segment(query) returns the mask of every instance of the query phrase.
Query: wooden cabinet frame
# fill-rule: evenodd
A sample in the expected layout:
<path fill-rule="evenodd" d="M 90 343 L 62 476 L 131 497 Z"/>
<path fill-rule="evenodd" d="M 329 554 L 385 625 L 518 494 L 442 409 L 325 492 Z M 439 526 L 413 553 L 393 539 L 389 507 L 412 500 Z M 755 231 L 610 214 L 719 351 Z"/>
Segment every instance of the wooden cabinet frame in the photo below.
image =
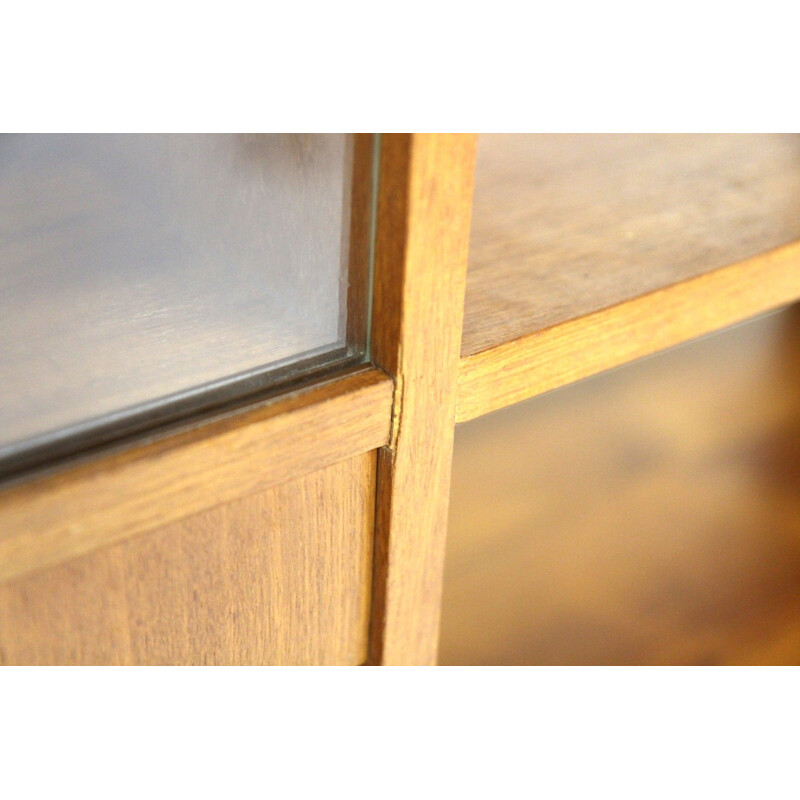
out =
<path fill-rule="evenodd" d="M 460 353 L 477 139 L 474 134 L 382 134 L 373 287 L 371 364 L 352 368 L 232 413 L 175 431 L 168 436 L 95 457 L 6 487 L 0 493 L 0 582 L 16 580 L 130 538 L 148 534 L 196 514 L 303 477 L 329 466 L 377 449 L 377 480 L 367 663 L 392 665 L 436 663 L 454 425 L 562 384 L 705 333 L 800 297 L 800 252 L 795 244 L 565 324 L 461 359 Z M 644 341 L 628 335 L 645 317 L 659 334 Z M 769 281 L 760 279 L 765 268 L 771 269 Z M 694 314 L 700 303 L 708 312 Z"/>
<path fill-rule="evenodd" d="M 151 534 L 193 515 L 379 449 L 369 659 L 371 663 L 434 663 L 436 652 L 457 371 L 470 216 L 475 135 L 384 134 L 381 151 L 372 326 L 372 366 L 355 367 L 232 414 L 222 416 L 160 438 L 7 486 L 0 494 L 0 582 L 15 581 L 134 537 Z"/>

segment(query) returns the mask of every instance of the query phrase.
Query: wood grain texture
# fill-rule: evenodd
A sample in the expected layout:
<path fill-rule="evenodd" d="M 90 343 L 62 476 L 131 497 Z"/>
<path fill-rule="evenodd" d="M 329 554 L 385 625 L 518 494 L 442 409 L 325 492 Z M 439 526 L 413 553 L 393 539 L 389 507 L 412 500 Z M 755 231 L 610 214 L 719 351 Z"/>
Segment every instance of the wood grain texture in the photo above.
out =
<path fill-rule="evenodd" d="M 340 377 L 183 432 L 26 483 L 0 492 L 0 581 L 77 557 L 96 548 L 153 530 L 196 513 L 258 492 L 384 445 L 389 437 L 393 383 L 384 373 L 373 368 L 360 368 Z"/>
<path fill-rule="evenodd" d="M 395 378 L 392 440 L 379 454 L 370 662 L 376 664 L 433 664 L 436 657 L 455 404 L 456 375 L 463 305 L 474 158 L 475 138 L 471 135 L 425 134 L 385 134 L 382 139 L 372 341 L 372 359 Z"/>
<path fill-rule="evenodd" d="M 800 239 L 800 134 L 487 134 L 479 137 L 474 210 L 461 355 L 470 356 L 730 264 L 734 264 Z"/>
<path fill-rule="evenodd" d="M 800 298 L 800 242 L 745 261 L 543 330 L 462 359 L 459 370 L 457 421 L 466 421 L 580 379 L 725 327 Z"/>
<path fill-rule="evenodd" d="M 800 309 L 794 307 L 462 425 L 456 429 L 440 658 L 446 664 L 800 664 Z"/>
<path fill-rule="evenodd" d="M 327 467 L 304 477 L 196 515 L 146 535 L 112 545 L 0 586 L 0 664 L 330 664 L 357 665 L 366 660 L 375 484 L 375 451 Z"/>

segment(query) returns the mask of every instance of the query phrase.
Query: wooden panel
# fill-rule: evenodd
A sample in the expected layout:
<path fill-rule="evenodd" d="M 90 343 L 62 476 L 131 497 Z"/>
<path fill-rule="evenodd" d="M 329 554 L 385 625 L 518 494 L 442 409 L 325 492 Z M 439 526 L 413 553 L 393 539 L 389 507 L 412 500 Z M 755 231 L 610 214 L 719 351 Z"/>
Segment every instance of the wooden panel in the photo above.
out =
<path fill-rule="evenodd" d="M 391 444 L 380 451 L 379 461 L 371 651 L 372 664 L 432 664 L 436 658 L 454 417 L 456 379 L 465 279 L 475 141 L 472 135 L 425 134 L 383 135 L 376 253 L 372 359 L 396 379 Z"/>
<path fill-rule="evenodd" d="M 800 136 L 793 134 L 512 134 L 479 136 L 474 213 L 461 355 L 468 356 L 552 327 L 800 239 Z"/>
<path fill-rule="evenodd" d="M 390 379 L 378 369 L 362 368 L 348 374 L 166 438 L 0 492 L 0 581 L 89 552 L 99 547 L 176 522 L 189 515 L 257 492 L 383 445 L 388 441 L 393 387 Z"/>
<path fill-rule="evenodd" d="M 754 258 L 524 337 L 462 359 L 459 371 L 457 422 L 466 421 L 558 387 L 719 329 L 800 298 L 800 242 Z"/>
<path fill-rule="evenodd" d="M 441 662 L 448 664 L 800 664 L 800 308 L 764 318 L 457 427 L 443 607 Z"/>
<path fill-rule="evenodd" d="M 298 479 L 202 513 L 149 534 L 105 548 L 0 586 L 0 662 L 10 664 L 360 664 L 366 659 L 372 548 L 375 452 L 361 455 Z"/>

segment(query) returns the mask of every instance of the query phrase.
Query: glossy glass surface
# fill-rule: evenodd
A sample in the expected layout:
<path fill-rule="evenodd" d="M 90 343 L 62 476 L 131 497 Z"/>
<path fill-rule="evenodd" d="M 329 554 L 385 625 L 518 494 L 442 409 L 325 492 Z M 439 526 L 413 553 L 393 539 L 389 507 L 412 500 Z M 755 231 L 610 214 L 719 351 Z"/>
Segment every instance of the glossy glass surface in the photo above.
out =
<path fill-rule="evenodd" d="M 351 227 L 367 214 L 369 187 L 354 187 L 354 137 L 344 134 L 14 134 L 0 136 L 0 460 L 68 445 L 78 437 L 112 438 L 177 414 L 191 412 L 261 388 L 320 363 L 357 358 L 364 344 L 350 314 L 364 317 L 364 279 L 364 236 L 351 248 Z"/>

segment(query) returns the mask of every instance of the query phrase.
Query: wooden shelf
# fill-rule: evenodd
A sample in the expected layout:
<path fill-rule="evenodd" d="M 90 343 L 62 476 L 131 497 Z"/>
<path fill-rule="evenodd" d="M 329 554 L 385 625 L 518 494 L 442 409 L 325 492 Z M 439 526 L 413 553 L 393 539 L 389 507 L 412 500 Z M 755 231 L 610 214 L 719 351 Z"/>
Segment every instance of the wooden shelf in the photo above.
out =
<path fill-rule="evenodd" d="M 591 135 L 545 134 L 537 135 L 482 135 L 479 140 L 475 198 L 459 382 L 458 421 L 463 421 L 742 320 L 800 298 L 800 226 L 800 136 L 781 134 L 647 134 Z"/>
<path fill-rule="evenodd" d="M 594 379 L 459 427 L 456 431 L 443 600 L 440 664 L 797 664 L 800 659 L 800 353 L 800 311 L 799 307 L 773 314 Z"/>

